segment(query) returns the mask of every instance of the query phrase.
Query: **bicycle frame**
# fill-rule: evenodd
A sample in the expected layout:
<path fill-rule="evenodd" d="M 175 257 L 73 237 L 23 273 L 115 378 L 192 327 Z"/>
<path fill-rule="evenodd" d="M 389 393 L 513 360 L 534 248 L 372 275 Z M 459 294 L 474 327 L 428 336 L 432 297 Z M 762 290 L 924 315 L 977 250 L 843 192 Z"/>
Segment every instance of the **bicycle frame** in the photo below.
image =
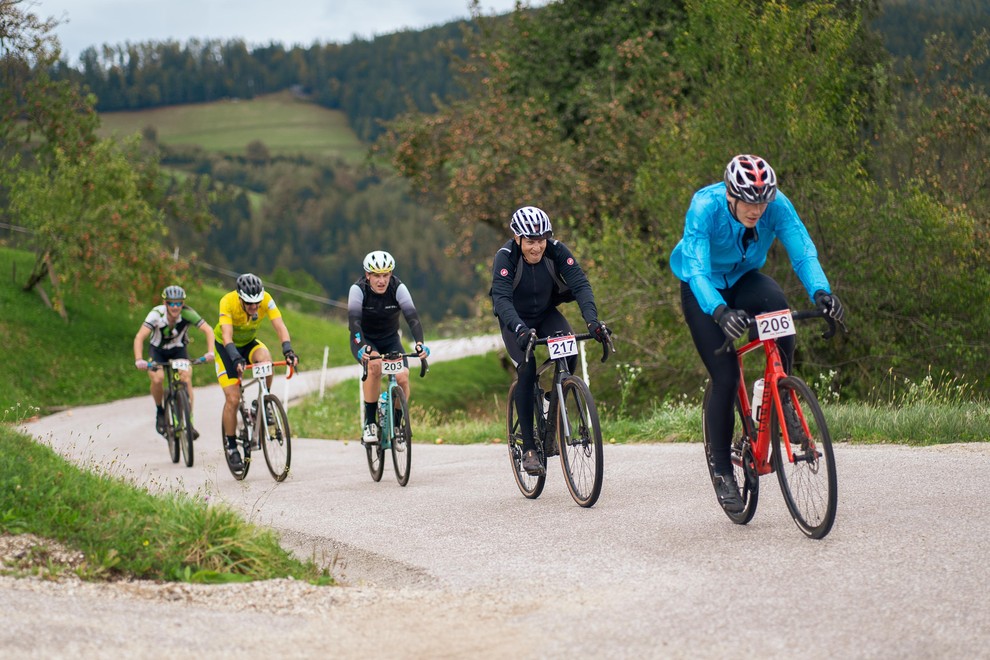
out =
<path fill-rule="evenodd" d="M 788 376 L 784 369 L 779 347 L 775 338 L 765 339 L 754 339 L 736 349 L 739 373 L 738 396 L 746 426 L 746 436 L 753 439 L 750 447 L 755 468 L 758 475 L 762 476 L 773 471 L 770 454 L 771 450 L 770 404 L 780 420 L 784 419 L 783 405 L 777 381 Z M 749 396 L 744 367 L 744 357 L 762 347 L 765 355 L 764 386 L 757 424 L 753 429 L 752 406 Z M 829 329 L 823 335 L 824 339 L 831 337 L 835 331 L 835 321 L 823 314 L 820 310 L 806 311 L 791 311 L 794 321 L 815 318 L 824 318 L 829 324 Z M 795 459 L 786 424 L 781 424 L 781 432 L 785 440 L 780 446 L 786 448 L 787 462 L 793 463 Z M 802 406 L 795 406 L 795 410 L 806 435 L 809 436 L 807 422 Z M 816 450 L 812 443 L 808 448 L 809 453 Z"/>
<path fill-rule="evenodd" d="M 392 415 L 385 415 L 385 420 L 379 420 L 381 449 L 387 449 L 391 447 L 391 442 L 395 435 L 395 421 Z M 382 374 L 388 379 L 384 391 L 385 399 L 380 401 L 379 405 L 384 402 L 386 410 L 391 410 L 392 406 L 393 391 L 401 386 L 397 383 L 397 371 Z M 415 352 L 409 353 L 392 352 L 368 358 L 370 360 L 383 360 L 383 371 L 387 368 L 386 364 L 395 362 L 410 357 L 419 357 Z M 428 370 L 428 363 L 426 359 L 420 359 L 420 377 L 425 377 Z M 366 382 L 368 375 L 367 362 L 362 362 L 363 373 L 361 380 Z"/>
<path fill-rule="evenodd" d="M 266 370 L 266 364 L 271 369 L 271 373 L 266 373 L 253 374 L 247 378 L 242 377 L 239 382 L 241 392 L 240 401 L 242 407 L 248 401 L 257 400 L 258 413 L 253 417 L 251 426 L 248 430 L 248 441 L 253 442 L 255 437 L 261 433 L 262 424 L 266 426 L 269 424 L 267 408 L 264 404 L 264 399 L 270 392 L 267 382 L 268 375 L 274 375 L 274 367 L 281 366 L 287 366 L 286 379 L 291 379 L 294 373 L 294 368 L 284 360 L 267 363 L 247 364 L 244 368 L 244 374 L 250 369 L 254 371 L 256 367 L 262 372 Z M 258 384 L 258 393 L 256 398 L 245 398 L 245 392 L 255 384 Z"/>

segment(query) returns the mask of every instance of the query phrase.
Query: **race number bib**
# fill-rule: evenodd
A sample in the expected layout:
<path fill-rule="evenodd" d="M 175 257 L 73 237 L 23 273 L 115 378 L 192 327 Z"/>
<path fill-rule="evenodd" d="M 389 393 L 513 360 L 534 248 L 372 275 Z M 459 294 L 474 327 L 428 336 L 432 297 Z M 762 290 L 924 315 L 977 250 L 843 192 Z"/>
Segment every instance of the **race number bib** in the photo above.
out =
<path fill-rule="evenodd" d="M 789 310 L 779 310 L 758 315 L 755 317 L 757 325 L 759 339 L 762 341 L 796 334 L 796 331 L 791 311 Z"/>
<path fill-rule="evenodd" d="M 171 368 L 176 371 L 187 371 L 191 369 L 191 364 L 190 360 L 186 359 L 171 359 L 170 364 Z"/>
<path fill-rule="evenodd" d="M 273 374 L 273 363 L 269 361 L 270 362 L 255 363 L 252 368 L 252 374 L 253 378 L 267 377 Z"/>
<path fill-rule="evenodd" d="M 382 359 L 382 373 L 387 374 L 398 374 L 403 370 L 404 366 L 403 360 L 386 360 Z"/>
<path fill-rule="evenodd" d="M 548 338 L 547 345 L 551 359 L 556 359 L 563 358 L 577 354 L 577 342 L 574 335 L 568 335 L 564 336 Z"/>

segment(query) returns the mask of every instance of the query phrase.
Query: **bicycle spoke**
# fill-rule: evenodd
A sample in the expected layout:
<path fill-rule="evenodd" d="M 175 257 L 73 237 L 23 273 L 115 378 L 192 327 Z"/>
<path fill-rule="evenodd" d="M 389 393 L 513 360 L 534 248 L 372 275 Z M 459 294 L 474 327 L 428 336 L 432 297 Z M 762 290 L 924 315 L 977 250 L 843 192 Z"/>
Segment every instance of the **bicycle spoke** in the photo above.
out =
<path fill-rule="evenodd" d="M 565 376 L 562 385 L 563 399 L 560 403 L 557 424 L 561 448 L 561 462 L 571 495 L 580 506 L 587 507 L 594 505 L 600 494 L 603 475 L 603 458 L 601 434 L 596 408 L 590 393 L 583 381 L 573 376 Z"/>

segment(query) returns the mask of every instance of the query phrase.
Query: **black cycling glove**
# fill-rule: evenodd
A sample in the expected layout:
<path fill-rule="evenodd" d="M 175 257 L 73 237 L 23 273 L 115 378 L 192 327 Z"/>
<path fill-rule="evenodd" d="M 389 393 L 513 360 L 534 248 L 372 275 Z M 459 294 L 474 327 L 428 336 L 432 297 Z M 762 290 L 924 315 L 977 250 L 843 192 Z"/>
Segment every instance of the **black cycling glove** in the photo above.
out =
<path fill-rule="evenodd" d="M 751 321 L 749 314 L 744 310 L 731 309 L 726 305 L 721 305 L 715 311 L 713 316 L 725 335 L 730 339 L 734 341 L 740 338 L 747 330 Z"/>
<path fill-rule="evenodd" d="M 294 368 L 299 363 L 299 358 L 292 349 L 290 341 L 282 341 L 282 351 L 288 365 Z"/>
<path fill-rule="evenodd" d="M 610 329 L 604 323 L 597 319 L 587 324 L 589 332 L 599 343 L 604 343 L 612 333 Z"/>
<path fill-rule="evenodd" d="M 536 332 L 525 326 L 520 324 L 516 330 L 516 341 L 521 350 L 526 351 L 529 346 L 531 340 L 531 336 L 535 335 Z"/>
<path fill-rule="evenodd" d="M 841 323 L 844 318 L 844 308 L 839 299 L 836 295 L 827 293 L 823 290 L 818 290 L 814 296 L 814 302 L 818 308 L 826 312 L 829 317 Z"/>

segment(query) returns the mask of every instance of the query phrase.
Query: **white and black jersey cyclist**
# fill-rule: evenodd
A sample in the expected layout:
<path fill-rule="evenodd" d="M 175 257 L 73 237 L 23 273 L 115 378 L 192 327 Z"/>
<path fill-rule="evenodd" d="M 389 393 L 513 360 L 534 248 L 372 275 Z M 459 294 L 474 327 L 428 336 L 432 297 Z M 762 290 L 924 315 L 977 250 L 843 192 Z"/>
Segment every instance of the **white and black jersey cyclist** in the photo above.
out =
<path fill-rule="evenodd" d="M 204 333 L 207 350 L 203 356 L 208 362 L 214 359 L 213 345 L 214 337 L 212 328 L 194 309 L 185 305 L 186 293 L 182 287 L 170 284 L 162 292 L 163 304 L 152 307 L 134 338 L 133 347 L 136 369 L 148 370 L 148 362 L 142 358 L 145 340 L 150 342 L 150 357 L 153 362 L 161 364 L 173 359 L 188 359 L 187 346 L 190 340 L 189 333 L 190 328 L 198 328 Z M 152 396 L 156 406 L 156 430 L 162 434 L 165 429 L 165 419 L 163 406 L 164 388 L 164 372 L 159 370 L 148 371 Z M 189 390 L 189 400 L 192 407 L 193 397 L 190 371 L 183 371 L 180 375 Z M 194 428 L 193 435 L 199 437 Z"/>
<path fill-rule="evenodd" d="M 515 237 L 503 244 L 494 257 L 490 295 L 507 352 L 517 367 L 516 406 L 524 448 L 523 467 L 527 472 L 538 474 L 543 470 L 536 455 L 533 434 L 534 415 L 532 394 L 536 376 L 535 360 L 524 361 L 524 352 L 533 331 L 540 337 L 547 337 L 558 331 L 571 332 L 570 326 L 558 307 L 561 303 L 576 301 L 589 331 L 599 342 L 604 342 L 610 332 L 599 319 L 592 288 L 582 268 L 565 244 L 552 238 L 552 226 L 546 213 L 537 207 L 528 206 L 517 209 L 509 223 Z M 573 357 L 569 359 L 569 368 L 573 371 L 577 361 Z"/>
<path fill-rule="evenodd" d="M 348 320 L 351 352 L 357 361 L 367 363 L 368 377 L 363 384 L 365 411 L 363 441 L 369 443 L 377 441 L 376 413 L 381 379 L 381 362 L 368 359 L 390 352 L 404 352 L 400 336 L 400 315 L 405 318 L 415 343 L 415 351 L 421 359 L 429 356 L 429 350 L 425 345 L 422 325 L 408 287 L 394 275 L 395 261 L 390 252 L 374 251 L 366 255 L 363 264 L 365 274 L 350 287 L 348 299 Z M 410 391 L 408 371 L 404 371 L 396 377 L 409 401 Z"/>

